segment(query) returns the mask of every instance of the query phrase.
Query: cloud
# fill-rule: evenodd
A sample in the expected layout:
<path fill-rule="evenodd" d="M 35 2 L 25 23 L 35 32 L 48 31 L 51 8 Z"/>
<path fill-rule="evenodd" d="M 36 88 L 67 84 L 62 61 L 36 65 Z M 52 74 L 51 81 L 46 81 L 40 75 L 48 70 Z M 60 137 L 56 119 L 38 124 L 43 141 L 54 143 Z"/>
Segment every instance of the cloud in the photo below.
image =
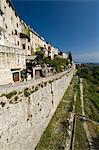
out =
<path fill-rule="evenodd" d="M 88 53 L 78 54 L 74 54 L 73 57 L 74 61 L 79 62 L 94 62 L 94 63 L 98 62 L 99 64 L 99 52 L 90 52 Z"/>

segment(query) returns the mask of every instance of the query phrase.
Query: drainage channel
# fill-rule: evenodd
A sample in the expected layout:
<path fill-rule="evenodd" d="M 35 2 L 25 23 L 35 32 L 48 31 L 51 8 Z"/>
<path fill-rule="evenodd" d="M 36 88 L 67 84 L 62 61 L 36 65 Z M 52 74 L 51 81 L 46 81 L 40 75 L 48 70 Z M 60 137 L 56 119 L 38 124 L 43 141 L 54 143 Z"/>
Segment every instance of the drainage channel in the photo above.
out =
<path fill-rule="evenodd" d="M 70 133 L 70 138 L 68 146 L 65 147 L 65 150 L 73 150 L 74 148 L 75 132 L 76 118 L 75 110 L 76 98 L 76 92 L 74 96 L 74 101 L 73 110 L 71 114 L 70 121 L 71 122 L 70 127 L 71 132 Z"/>

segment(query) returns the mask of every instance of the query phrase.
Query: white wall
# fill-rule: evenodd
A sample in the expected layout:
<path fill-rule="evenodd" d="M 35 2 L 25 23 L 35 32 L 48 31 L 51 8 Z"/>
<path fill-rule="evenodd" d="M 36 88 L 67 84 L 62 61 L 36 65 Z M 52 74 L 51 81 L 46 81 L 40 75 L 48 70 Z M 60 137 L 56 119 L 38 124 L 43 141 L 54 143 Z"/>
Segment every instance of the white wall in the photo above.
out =
<path fill-rule="evenodd" d="M 19 34 L 21 31 L 21 29 L 20 22 L 21 24 L 19 16 L 17 16 L 15 15 L 15 11 L 13 10 L 11 6 L 9 6 L 9 4 L 5 1 L 7 0 L 2 0 L 1 3 L 1 9 L 3 12 L 3 22 L 5 30 L 5 37 L 4 35 L 5 39 L 5 43 L 3 44 L 2 42 L 3 46 L 4 44 L 10 46 L 15 46 L 20 48 L 21 44 L 20 46 L 20 38 Z M 17 30 L 17 35 L 15 35 L 15 30 Z M 18 42 L 19 40 L 19 44 L 18 46 Z M 18 23 L 18 28 L 17 26 Z M 13 31 L 13 35 L 12 33 Z"/>
<path fill-rule="evenodd" d="M 71 80 L 73 75 L 74 69 L 73 69 L 68 73 L 64 72 L 50 77 L 41 79 L 34 82 L 27 82 L 27 84 L 24 84 L 20 83 L 20 86 L 14 87 L 9 88 L 11 89 L 0 89 L 1 93 L 1 94 L 5 92 L 7 93 L 16 90 L 18 94 L 14 95 L 11 99 L 8 99 L 4 96 L 0 98 L 0 149 L 3 150 L 33 150 L 37 144 L 40 138 L 48 124 L 54 113 L 68 86 Z M 25 97 L 24 94 L 24 87 L 28 87 L 30 92 L 32 92 L 29 97 Z M 15 102 L 15 96 L 18 95 L 18 98 Z M 37 89 L 35 88 L 38 87 L 37 91 L 34 90 L 34 93 L 32 89 Z M 19 91 L 21 92 L 23 93 L 19 93 Z"/>
<path fill-rule="evenodd" d="M 63 58 L 66 59 L 68 58 L 68 54 L 64 53 L 63 54 Z"/>
<path fill-rule="evenodd" d="M 20 49 L 12 47 L 4 46 L 0 45 L 0 85 L 5 84 L 12 83 L 13 81 L 12 76 L 11 69 L 17 69 L 22 70 L 20 69 L 26 68 L 25 55 L 26 55 L 25 52 L 26 54 L 25 50 Z"/>

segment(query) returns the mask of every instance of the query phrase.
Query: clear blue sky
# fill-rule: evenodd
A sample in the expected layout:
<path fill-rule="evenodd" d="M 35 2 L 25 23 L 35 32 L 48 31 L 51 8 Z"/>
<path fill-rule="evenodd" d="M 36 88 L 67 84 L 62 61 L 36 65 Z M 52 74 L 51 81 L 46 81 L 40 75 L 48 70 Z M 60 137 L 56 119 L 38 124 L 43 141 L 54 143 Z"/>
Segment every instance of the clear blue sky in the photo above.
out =
<path fill-rule="evenodd" d="M 84 1 L 79 0 L 65 1 L 67 0 L 62 1 L 56 0 L 58 1 L 51 1 L 53 0 L 48 1 L 46 0 L 42 1 L 24 0 L 13 0 L 13 3 L 16 9 L 19 13 L 23 20 L 27 22 L 32 27 L 41 35 L 55 46 L 59 48 L 61 50 L 65 52 L 69 50 L 73 53 L 73 55 L 74 61 L 81 62 L 99 62 L 99 4 L 98 0 L 82 0 Z"/>

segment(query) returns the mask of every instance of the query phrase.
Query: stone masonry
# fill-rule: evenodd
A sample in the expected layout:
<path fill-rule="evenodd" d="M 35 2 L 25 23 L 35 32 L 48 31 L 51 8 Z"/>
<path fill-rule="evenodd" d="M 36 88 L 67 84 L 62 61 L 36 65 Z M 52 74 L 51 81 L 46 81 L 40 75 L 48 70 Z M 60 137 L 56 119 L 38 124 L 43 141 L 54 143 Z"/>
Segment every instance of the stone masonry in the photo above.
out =
<path fill-rule="evenodd" d="M 7 87 L 7 86 L 0 87 L 0 150 L 33 150 L 37 144 L 40 139 L 40 138 L 47 126 L 53 115 L 54 114 L 57 107 L 65 92 L 68 87 L 73 76 L 74 70 L 74 68 L 71 68 L 71 69 L 62 73 L 45 78 L 39 79 L 35 81 L 29 81 L 25 83 L 18 83 L 15 85 L 11 86 L 11 85 Z"/>

